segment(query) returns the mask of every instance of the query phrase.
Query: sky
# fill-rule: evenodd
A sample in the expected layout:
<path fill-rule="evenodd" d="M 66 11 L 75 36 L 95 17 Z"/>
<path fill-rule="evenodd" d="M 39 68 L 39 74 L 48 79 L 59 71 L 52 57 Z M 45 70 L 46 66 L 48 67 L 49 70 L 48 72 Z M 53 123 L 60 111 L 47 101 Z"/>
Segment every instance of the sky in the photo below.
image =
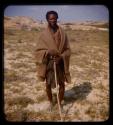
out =
<path fill-rule="evenodd" d="M 45 17 L 47 11 L 53 10 L 57 12 L 59 16 L 58 21 L 67 22 L 71 22 L 88 21 L 92 21 L 90 20 L 97 21 L 109 21 L 109 11 L 107 7 L 103 5 L 15 5 L 17 6 L 13 5 L 15 6 L 7 6 L 4 11 L 4 15 L 7 16 L 28 16 L 33 18 L 36 19 L 44 21 L 46 20 Z"/>

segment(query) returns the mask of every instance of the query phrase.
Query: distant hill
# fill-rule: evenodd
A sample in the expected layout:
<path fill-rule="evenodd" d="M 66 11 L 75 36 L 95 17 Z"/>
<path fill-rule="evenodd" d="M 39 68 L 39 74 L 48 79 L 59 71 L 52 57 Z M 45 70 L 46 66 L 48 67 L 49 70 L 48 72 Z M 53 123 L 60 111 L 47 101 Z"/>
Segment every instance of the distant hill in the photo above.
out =
<path fill-rule="evenodd" d="M 8 28 L 19 29 L 25 29 L 30 30 L 34 28 L 34 29 L 45 28 L 47 23 L 48 22 L 42 22 L 38 20 L 36 20 L 30 17 L 24 16 L 17 16 L 11 17 L 5 16 L 4 19 L 4 28 Z M 97 29 L 102 30 L 108 30 L 109 26 L 109 23 L 104 21 L 86 21 L 82 22 L 74 22 L 76 23 L 67 22 L 69 23 L 57 22 L 65 29 L 71 28 L 73 30 L 78 30 L 76 29 L 85 30 L 93 30 Z"/>
<path fill-rule="evenodd" d="M 4 27 L 7 28 L 14 28 L 18 29 L 27 28 L 25 29 L 38 28 L 40 26 L 41 22 L 39 20 L 35 20 L 32 18 L 24 16 L 17 16 L 11 17 L 5 16 L 4 19 Z"/>

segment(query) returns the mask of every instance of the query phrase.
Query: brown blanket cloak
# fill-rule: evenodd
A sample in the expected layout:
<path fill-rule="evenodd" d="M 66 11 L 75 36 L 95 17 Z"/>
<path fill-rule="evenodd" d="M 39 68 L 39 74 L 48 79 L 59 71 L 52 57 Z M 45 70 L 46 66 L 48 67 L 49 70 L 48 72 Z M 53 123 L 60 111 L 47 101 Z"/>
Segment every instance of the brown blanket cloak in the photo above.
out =
<path fill-rule="evenodd" d="M 69 69 L 69 64 L 71 51 L 70 48 L 67 36 L 64 32 L 60 26 L 59 28 L 61 36 L 61 42 L 59 43 L 59 47 L 58 49 L 53 38 L 50 32 L 49 28 L 47 28 L 42 32 L 40 34 L 39 39 L 38 39 L 35 53 L 35 57 L 37 66 L 38 76 L 39 80 L 43 81 L 45 80 L 46 66 L 47 68 L 45 61 L 46 63 L 45 58 L 48 53 L 48 50 L 53 49 L 54 49 L 59 52 L 60 52 L 61 56 L 63 57 L 64 65 L 65 79 L 66 77 L 65 81 L 69 83 L 71 82 L 71 79 Z M 39 78 L 43 78 L 43 80 L 41 79 Z"/>

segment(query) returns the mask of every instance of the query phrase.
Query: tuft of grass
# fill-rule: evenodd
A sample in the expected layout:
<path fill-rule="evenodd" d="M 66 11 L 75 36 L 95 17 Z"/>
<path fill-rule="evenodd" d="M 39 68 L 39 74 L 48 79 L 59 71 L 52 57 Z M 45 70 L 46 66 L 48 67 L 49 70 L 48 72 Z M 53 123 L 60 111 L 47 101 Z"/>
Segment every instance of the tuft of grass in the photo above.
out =
<path fill-rule="evenodd" d="M 42 95 L 37 97 L 37 102 L 42 102 L 46 100 L 48 100 L 46 95 L 46 98 L 45 95 Z"/>
<path fill-rule="evenodd" d="M 5 103 L 6 103 L 10 106 L 17 105 L 21 105 L 22 107 L 26 107 L 29 103 L 32 104 L 35 102 L 33 100 L 29 98 L 24 96 L 20 96 L 20 97 L 11 98 L 7 99 Z"/>
<path fill-rule="evenodd" d="M 29 113 L 21 108 L 19 109 L 18 109 L 12 112 L 8 112 L 5 116 L 6 116 L 6 120 L 8 121 L 15 122 L 23 122 L 27 121 L 28 114 Z"/>
<path fill-rule="evenodd" d="M 9 70 L 5 72 L 4 76 L 4 80 L 6 83 L 9 82 L 16 81 L 18 78 L 17 72 L 13 70 Z"/>
<path fill-rule="evenodd" d="M 22 67 L 28 69 L 26 68 L 30 68 L 29 67 L 26 62 L 26 64 L 24 63 L 14 63 L 12 64 L 11 64 L 13 68 L 17 69 L 22 68 Z"/>

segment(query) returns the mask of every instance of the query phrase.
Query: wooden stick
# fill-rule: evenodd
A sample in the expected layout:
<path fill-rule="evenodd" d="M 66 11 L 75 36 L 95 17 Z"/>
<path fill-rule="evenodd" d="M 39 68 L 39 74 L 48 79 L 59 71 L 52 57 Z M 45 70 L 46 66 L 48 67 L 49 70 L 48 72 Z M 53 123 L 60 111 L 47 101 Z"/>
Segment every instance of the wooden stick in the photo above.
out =
<path fill-rule="evenodd" d="M 57 93 L 57 100 L 59 111 L 60 116 L 61 120 L 62 121 L 63 121 L 61 109 L 60 102 L 59 102 L 58 89 L 57 79 L 56 68 L 56 63 L 54 59 L 54 68 L 55 80 L 56 87 L 57 91 L 56 89 Z"/>

